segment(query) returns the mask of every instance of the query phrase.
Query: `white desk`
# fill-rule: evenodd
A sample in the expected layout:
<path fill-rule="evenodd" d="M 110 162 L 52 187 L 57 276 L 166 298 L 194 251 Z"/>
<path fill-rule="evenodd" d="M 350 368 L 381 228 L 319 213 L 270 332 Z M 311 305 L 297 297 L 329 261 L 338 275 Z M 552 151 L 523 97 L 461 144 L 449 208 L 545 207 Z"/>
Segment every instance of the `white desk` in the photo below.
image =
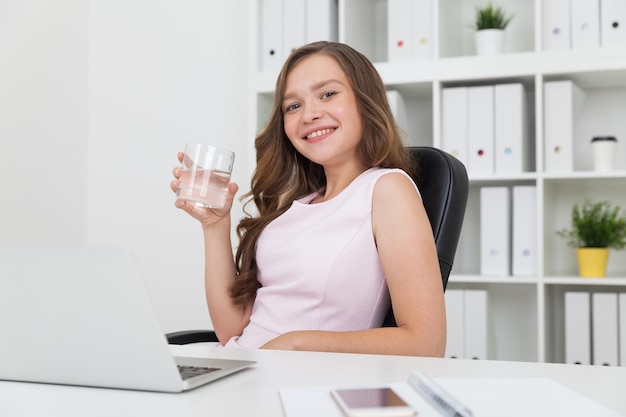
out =
<path fill-rule="evenodd" d="M 254 351 L 234 349 L 218 349 L 207 346 L 171 346 L 174 353 L 181 356 L 213 356 L 223 358 L 251 359 L 259 362 L 254 368 L 243 371 L 187 393 L 171 394 L 60 386 L 0 381 L 0 417 L 27 416 L 61 416 L 65 417 L 116 416 L 148 416 L 153 417 L 193 416 L 281 417 L 283 412 L 278 391 L 280 387 L 303 386 L 326 386 L 376 384 L 405 381 L 411 371 L 420 370 L 432 377 L 484 376 L 489 377 L 548 377 L 617 411 L 626 414 L 626 368 L 590 366 L 427 358 L 275 351 Z"/>

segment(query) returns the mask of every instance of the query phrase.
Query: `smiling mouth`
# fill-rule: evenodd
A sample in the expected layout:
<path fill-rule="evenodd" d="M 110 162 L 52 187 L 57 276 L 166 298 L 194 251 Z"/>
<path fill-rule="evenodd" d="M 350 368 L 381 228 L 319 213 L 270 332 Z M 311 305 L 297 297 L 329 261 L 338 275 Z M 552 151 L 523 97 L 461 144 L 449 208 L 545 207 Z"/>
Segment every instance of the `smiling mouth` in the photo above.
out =
<path fill-rule="evenodd" d="M 334 131 L 336 129 L 332 129 L 326 128 L 328 129 L 323 129 L 313 132 L 309 134 L 304 138 L 309 139 L 315 138 L 320 136 L 325 135 Z"/>

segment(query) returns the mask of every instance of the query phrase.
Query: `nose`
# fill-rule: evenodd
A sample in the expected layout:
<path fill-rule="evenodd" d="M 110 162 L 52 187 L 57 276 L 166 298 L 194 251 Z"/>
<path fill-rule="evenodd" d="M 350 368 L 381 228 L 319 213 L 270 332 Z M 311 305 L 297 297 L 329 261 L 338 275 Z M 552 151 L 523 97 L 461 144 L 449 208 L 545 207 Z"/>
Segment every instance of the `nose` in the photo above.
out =
<path fill-rule="evenodd" d="M 317 103 L 313 101 L 306 103 L 304 107 L 303 118 L 304 122 L 310 123 L 318 119 L 322 116 L 322 111 L 321 106 Z"/>

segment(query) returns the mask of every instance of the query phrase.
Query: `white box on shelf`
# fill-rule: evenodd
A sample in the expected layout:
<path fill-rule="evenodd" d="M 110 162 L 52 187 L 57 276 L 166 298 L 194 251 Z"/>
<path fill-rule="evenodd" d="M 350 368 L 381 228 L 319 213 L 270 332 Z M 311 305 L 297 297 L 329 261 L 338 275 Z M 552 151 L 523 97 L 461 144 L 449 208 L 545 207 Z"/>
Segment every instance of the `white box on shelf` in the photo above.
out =
<path fill-rule="evenodd" d="M 444 295 L 445 299 L 447 334 L 445 357 L 450 358 L 465 358 L 465 323 L 464 290 L 458 289 L 447 289 Z"/>
<path fill-rule="evenodd" d="M 414 20 L 412 36 L 413 38 L 413 55 L 416 60 L 423 60 L 432 59 L 434 54 L 434 50 L 433 33 L 434 29 L 433 25 L 434 17 L 433 13 L 434 7 L 434 0 L 413 0 L 413 6 L 412 15 Z"/>
<path fill-rule="evenodd" d="M 570 9 L 570 0 L 543 0 L 543 25 L 542 29 L 543 37 L 543 50 L 562 50 L 571 48 L 571 32 Z"/>
<path fill-rule="evenodd" d="M 480 274 L 487 276 L 509 276 L 511 272 L 511 208 L 510 189 L 506 187 L 480 187 L 480 194 Z"/>
<path fill-rule="evenodd" d="M 387 18 L 388 36 L 387 40 L 388 44 L 388 62 L 394 62 L 409 61 L 413 59 L 412 48 L 413 38 L 411 34 L 413 24 L 412 6 L 413 0 L 387 0 Z"/>
<path fill-rule="evenodd" d="M 571 22 L 572 44 L 573 49 L 596 47 L 600 47 L 600 0 L 571 0 Z"/>
<path fill-rule="evenodd" d="M 387 22 L 388 34 L 387 40 L 388 62 L 394 62 L 427 59 L 431 59 L 433 55 L 433 0 L 387 0 Z"/>
<path fill-rule="evenodd" d="M 306 43 L 323 40 L 328 41 L 338 41 L 338 0 L 306 0 Z"/>
<path fill-rule="evenodd" d="M 511 84 L 496 84 L 494 89 L 495 103 L 494 108 L 495 152 L 495 172 L 521 173 L 530 170 L 531 147 L 528 136 L 526 94 L 522 83 L 515 83 Z"/>
<path fill-rule="evenodd" d="M 525 186 L 521 185 L 512 187 L 512 215 L 513 219 L 512 224 L 512 276 L 535 276 L 537 273 L 537 231 L 536 186 L 532 185 Z"/>
<path fill-rule="evenodd" d="M 570 79 L 561 81 L 553 81 L 544 83 L 544 166 L 545 172 L 571 172 L 574 168 L 573 164 L 574 128 L 576 118 L 584 100 L 584 92 L 577 87 Z"/>
<path fill-rule="evenodd" d="M 468 138 L 467 134 L 468 130 L 468 87 L 448 87 L 442 89 L 442 149 L 454 156 L 467 166 L 468 164 Z"/>
<path fill-rule="evenodd" d="M 285 60 L 292 51 L 298 47 L 304 45 L 306 42 L 306 0 L 283 0 L 283 54 L 284 52 L 283 60 Z"/>
<path fill-rule="evenodd" d="M 265 71 L 279 69 L 283 63 L 285 55 L 283 48 L 283 0 L 260 0 L 260 18 L 261 40 L 261 70 Z"/>
<path fill-rule="evenodd" d="M 395 119 L 398 126 L 402 129 L 405 134 L 408 133 L 407 126 L 407 119 L 406 108 L 404 100 L 402 96 L 398 91 L 392 90 L 387 90 L 387 98 L 393 115 Z"/>
<path fill-rule="evenodd" d="M 619 299 L 619 321 L 619 341 L 620 351 L 619 355 L 620 361 L 620 366 L 626 366 L 626 293 L 621 293 L 618 295 Z"/>
<path fill-rule="evenodd" d="M 494 173 L 495 158 L 494 151 L 495 146 L 494 139 L 494 86 L 488 85 L 486 86 L 474 86 L 468 88 L 468 165 L 467 167 L 468 173 Z"/>
<path fill-rule="evenodd" d="M 600 22 L 601 42 L 602 46 L 626 45 L 626 1 L 622 0 L 601 0 L 600 13 Z"/>
<path fill-rule="evenodd" d="M 592 317 L 593 365 L 599 365 L 616 366 L 619 364 L 618 353 L 618 334 L 619 330 L 618 323 L 618 302 L 617 293 L 592 293 Z"/>
<path fill-rule="evenodd" d="M 465 289 L 464 294 L 465 318 L 465 357 L 468 359 L 488 359 L 488 340 L 489 335 L 488 298 L 488 294 L 486 290 L 471 290 Z"/>
<path fill-rule="evenodd" d="M 590 293 L 583 291 L 571 291 L 564 294 L 565 347 L 565 361 L 569 364 L 576 364 L 591 365 L 591 326 Z"/>

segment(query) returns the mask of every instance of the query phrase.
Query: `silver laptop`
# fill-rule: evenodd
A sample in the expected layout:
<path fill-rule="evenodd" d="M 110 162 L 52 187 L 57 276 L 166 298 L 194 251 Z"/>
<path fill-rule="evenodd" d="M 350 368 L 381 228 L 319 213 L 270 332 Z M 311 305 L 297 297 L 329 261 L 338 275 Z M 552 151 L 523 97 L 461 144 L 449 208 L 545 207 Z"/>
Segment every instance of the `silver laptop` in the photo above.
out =
<path fill-rule="evenodd" d="M 171 392 L 179 392 L 194 388 L 251 366 L 255 362 L 229 360 L 190 358 L 174 358 L 158 322 L 136 263 L 130 252 L 117 248 L 34 246 L 0 246 L 0 380 L 6 380 Z M 182 376 L 180 369 L 190 375 Z"/>

